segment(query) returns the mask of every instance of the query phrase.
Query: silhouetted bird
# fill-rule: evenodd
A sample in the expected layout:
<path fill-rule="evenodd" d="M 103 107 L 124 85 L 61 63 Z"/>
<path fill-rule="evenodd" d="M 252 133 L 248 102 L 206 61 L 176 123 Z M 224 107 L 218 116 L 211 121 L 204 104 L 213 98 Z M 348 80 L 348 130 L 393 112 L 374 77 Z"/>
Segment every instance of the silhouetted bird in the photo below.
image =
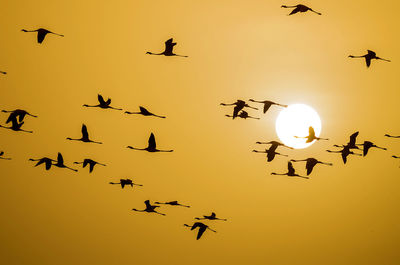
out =
<path fill-rule="evenodd" d="M 156 148 L 156 144 L 155 137 L 153 133 L 151 133 L 151 134 L 148 141 L 148 147 L 142 149 L 138 148 L 135 148 L 131 146 L 127 146 L 127 148 L 135 150 L 139 150 L 151 152 L 173 152 L 173 150 L 160 150 Z"/>
<path fill-rule="evenodd" d="M 79 170 L 74 169 L 69 167 L 64 164 L 64 160 L 62 155 L 63 154 L 59 153 L 58 152 L 57 163 L 53 164 L 55 166 L 61 168 L 66 168 L 76 172 Z"/>
<path fill-rule="evenodd" d="M 125 186 L 129 186 L 133 187 L 134 185 L 137 186 L 142 186 L 144 185 L 133 183 L 134 182 L 130 179 L 120 179 L 120 182 L 117 183 L 113 182 L 109 182 L 109 184 L 116 185 L 121 185 L 121 187 L 123 190 Z"/>
<path fill-rule="evenodd" d="M 106 165 L 95 161 L 91 159 L 84 159 L 84 161 L 82 162 L 74 162 L 74 164 L 83 164 L 83 168 L 85 168 L 89 163 L 89 172 L 91 173 L 93 170 L 95 165 L 97 165 L 106 166 Z"/>
<path fill-rule="evenodd" d="M 276 150 L 278 146 L 282 146 L 290 149 L 294 149 L 295 148 L 286 145 L 277 141 L 270 141 L 268 142 L 256 142 L 256 144 L 271 144 L 271 148 L 274 147 L 275 149 Z"/>
<path fill-rule="evenodd" d="M 102 96 L 103 95 L 98 94 L 98 100 L 99 104 L 97 105 L 90 105 L 84 104 L 83 107 L 98 107 L 104 109 L 108 109 L 121 110 L 123 110 L 119 108 L 115 108 L 110 106 L 111 102 L 111 100 L 109 97 L 106 102 L 104 100 Z"/>
<path fill-rule="evenodd" d="M 166 214 L 155 211 L 156 208 L 161 207 L 159 206 L 151 205 L 149 200 L 147 200 L 144 202 L 146 206 L 147 207 L 143 210 L 138 210 L 134 208 L 132 209 L 133 211 L 142 212 L 154 213 L 158 214 L 166 216 L 164 215 Z"/>
<path fill-rule="evenodd" d="M 50 170 L 51 166 L 52 166 L 52 162 L 57 162 L 57 161 L 47 157 L 42 157 L 44 158 L 36 159 L 29 159 L 29 161 L 39 161 L 35 164 L 35 168 L 36 167 L 42 164 L 45 164 L 45 168 L 46 170 Z"/>
<path fill-rule="evenodd" d="M 324 138 L 316 137 L 314 129 L 311 125 L 309 128 L 309 135 L 305 137 L 293 136 L 296 138 L 303 138 L 307 139 L 306 143 L 310 143 L 315 140 L 330 140 L 326 138 Z"/>
<path fill-rule="evenodd" d="M 232 117 L 233 119 L 238 116 L 239 111 L 240 111 L 245 107 L 251 108 L 257 110 L 258 110 L 257 108 L 249 106 L 245 101 L 241 100 L 237 100 L 237 101 L 231 104 L 223 103 L 222 103 L 219 105 L 226 106 L 230 106 L 235 105 Z"/>
<path fill-rule="evenodd" d="M 175 206 L 180 206 L 190 208 L 190 206 L 186 205 L 184 205 L 177 202 L 179 201 L 171 201 L 167 202 L 155 202 L 155 204 L 161 204 Z"/>
<path fill-rule="evenodd" d="M 396 159 L 400 159 L 400 156 L 397 156 L 393 155 L 392 157 Z M 399 167 L 400 167 L 400 166 L 399 165 Z"/>
<path fill-rule="evenodd" d="M 271 175 L 286 175 L 292 177 L 298 177 L 308 179 L 310 178 L 308 177 L 301 176 L 295 173 L 295 170 L 292 163 L 289 160 L 288 165 L 288 172 L 286 173 L 276 173 L 272 172 Z"/>
<path fill-rule="evenodd" d="M 0 74 L 2 74 L 6 75 L 7 73 L 8 72 L 0 71 Z"/>
<path fill-rule="evenodd" d="M 342 150 L 338 151 L 325 150 L 328 152 L 333 153 L 341 153 L 342 159 L 344 163 L 345 165 L 347 161 L 347 157 L 350 155 L 352 155 L 363 156 L 360 154 L 355 153 L 350 150 L 349 146 L 344 146 Z"/>
<path fill-rule="evenodd" d="M 363 156 L 366 156 L 370 148 L 376 148 L 384 150 L 388 150 L 385 148 L 377 146 L 373 143 L 369 141 L 364 141 L 364 143 L 362 144 L 356 144 L 358 145 L 362 145 L 363 147 Z"/>
<path fill-rule="evenodd" d="M 1 151 L 0 154 L 0 159 L 7 160 L 11 160 L 11 158 L 8 158 L 4 157 L 4 151 Z"/>
<path fill-rule="evenodd" d="M 18 109 L 14 110 L 10 110 L 12 111 L 5 110 L 2 110 L 2 112 L 6 113 L 10 113 L 10 114 L 6 122 L 7 123 L 11 122 L 14 119 L 18 119 L 19 122 L 22 122 L 24 119 L 26 115 L 37 118 L 37 116 L 35 115 L 33 115 L 28 112 L 24 110 Z"/>
<path fill-rule="evenodd" d="M 318 159 L 312 158 L 309 158 L 301 160 L 296 160 L 292 159 L 289 161 L 293 162 L 297 162 L 306 161 L 306 164 L 307 176 L 310 175 L 313 170 L 314 167 L 318 164 L 320 164 L 332 166 L 334 164 L 330 163 L 327 163 L 316 160 Z"/>
<path fill-rule="evenodd" d="M 267 155 L 267 162 L 271 162 L 275 157 L 277 155 L 286 156 L 287 158 L 287 155 L 281 154 L 277 152 L 275 152 L 276 148 L 276 147 L 271 146 L 269 149 L 267 149 L 264 151 L 253 150 L 253 152 L 260 153 L 266 153 Z"/>
<path fill-rule="evenodd" d="M 195 219 L 198 220 L 216 220 L 227 221 L 227 219 L 223 219 L 217 218 L 215 213 L 213 212 L 212 211 L 211 215 L 207 216 L 208 215 L 203 215 L 203 217 L 201 218 L 196 217 Z"/>
<path fill-rule="evenodd" d="M 242 118 L 245 119 L 249 118 L 256 119 L 260 119 L 260 118 L 249 116 L 249 115 L 246 111 L 242 110 L 236 117 Z M 234 116 L 229 115 L 225 115 L 226 117 L 230 117 L 234 118 Z"/>
<path fill-rule="evenodd" d="M 24 123 L 24 122 L 19 123 L 17 120 L 16 116 L 15 118 L 11 119 L 12 125 L 9 127 L 7 127 L 0 125 L 0 127 L 7 129 L 9 129 L 15 131 L 20 131 L 29 133 L 33 133 L 33 131 L 29 131 L 21 129 L 21 128 Z"/>
<path fill-rule="evenodd" d="M 359 149 L 356 143 L 356 139 L 359 133 L 358 131 L 354 133 L 350 136 L 350 138 L 349 142 L 345 145 L 332 145 L 335 147 L 342 147 L 342 148 L 346 147 L 350 149 Z"/>
<path fill-rule="evenodd" d="M 127 111 L 124 113 L 129 114 L 139 114 L 145 116 L 153 116 L 161 118 L 165 118 L 167 117 L 163 116 L 156 115 L 150 112 L 145 108 L 141 106 L 139 106 L 140 112 L 131 112 Z"/>
<path fill-rule="evenodd" d="M 89 137 L 89 136 L 86 125 L 84 124 L 82 124 L 82 128 L 81 130 L 82 134 L 82 138 L 78 139 L 68 138 L 70 137 L 66 138 L 68 140 L 79 141 L 91 143 L 102 144 L 102 142 L 98 142 L 90 140 Z"/>
<path fill-rule="evenodd" d="M 258 101 L 251 99 L 249 99 L 249 101 L 257 103 L 262 103 L 264 104 L 263 113 L 265 114 L 269 109 L 272 105 L 275 105 L 283 107 L 287 107 L 289 105 L 285 105 L 281 104 L 266 100 L 264 101 Z"/>
<path fill-rule="evenodd" d="M 45 38 L 47 34 L 53 34 L 62 37 L 64 37 L 64 35 L 52 32 L 46 29 L 40 28 L 39 29 L 33 30 L 28 30 L 22 29 L 23 32 L 37 32 L 37 42 L 41 44 Z"/>
<path fill-rule="evenodd" d="M 162 52 L 157 54 L 155 53 L 150 52 L 146 52 L 146 54 L 155 55 L 173 56 L 187 57 L 189 56 L 184 55 L 180 55 L 173 53 L 173 50 L 174 46 L 178 43 L 174 43 L 172 37 L 165 42 L 165 50 Z"/>
<path fill-rule="evenodd" d="M 315 13 L 319 15 L 321 15 L 321 13 L 317 12 L 310 8 L 304 5 L 300 4 L 293 6 L 282 5 L 281 7 L 284 8 L 294 8 L 294 10 L 292 10 L 292 12 L 288 15 L 292 15 L 297 13 L 300 12 L 300 13 L 310 11 Z"/>
<path fill-rule="evenodd" d="M 207 229 L 211 231 L 215 232 L 217 231 L 213 230 L 208 226 L 201 222 L 196 222 L 191 226 L 187 224 L 183 224 L 185 225 L 183 226 L 190 227 L 192 231 L 193 230 L 197 228 L 199 228 L 199 230 L 196 239 L 199 240 L 202 236 L 203 234 Z"/>
<path fill-rule="evenodd" d="M 400 138 L 400 136 L 395 136 L 387 134 L 383 135 L 390 138 Z"/>
<path fill-rule="evenodd" d="M 369 52 L 367 54 L 360 56 L 349 55 L 348 57 L 353 58 L 365 58 L 366 63 L 367 67 L 369 67 L 372 59 L 381 60 L 385 61 L 390 62 L 390 60 L 385 59 L 378 57 L 377 57 L 375 52 L 370 50 L 366 50 Z"/>

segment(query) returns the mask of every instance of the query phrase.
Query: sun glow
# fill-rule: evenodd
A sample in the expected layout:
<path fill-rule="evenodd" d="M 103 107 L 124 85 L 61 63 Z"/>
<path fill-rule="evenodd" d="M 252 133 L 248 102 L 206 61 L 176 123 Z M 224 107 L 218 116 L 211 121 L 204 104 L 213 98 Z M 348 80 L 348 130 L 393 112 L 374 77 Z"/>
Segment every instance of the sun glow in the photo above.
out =
<path fill-rule="evenodd" d="M 279 138 L 283 143 L 291 147 L 298 149 L 306 148 L 312 145 L 315 141 L 306 144 L 306 138 L 297 138 L 294 136 L 304 137 L 308 136 L 309 132 L 309 127 L 311 126 L 315 129 L 315 134 L 317 137 L 320 135 L 322 126 L 320 118 L 317 112 L 312 108 L 304 104 L 293 104 L 282 110 L 279 114 L 276 120 L 276 131 Z"/>

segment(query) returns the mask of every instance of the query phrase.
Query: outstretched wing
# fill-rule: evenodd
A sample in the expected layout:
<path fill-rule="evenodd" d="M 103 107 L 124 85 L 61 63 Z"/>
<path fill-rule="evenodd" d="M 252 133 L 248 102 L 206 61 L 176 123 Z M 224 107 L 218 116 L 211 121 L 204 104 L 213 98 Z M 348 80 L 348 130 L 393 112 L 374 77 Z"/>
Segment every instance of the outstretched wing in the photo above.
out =
<path fill-rule="evenodd" d="M 205 226 L 200 226 L 197 236 L 197 238 L 195 239 L 199 240 L 202 236 L 205 231 L 206 231 L 207 227 Z"/>
<path fill-rule="evenodd" d="M 39 30 L 37 34 L 37 42 L 41 44 L 44 40 L 48 32 L 49 31 Z"/>
<path fill-rule="evenodd" d="M 369 67 L 371 63 L 371 58 L 368 56 L 366 56 L 365 59 L 367 67 Z"/>
<path fill-rule="evenodd" d="M 149 149 L 154 149 L 156 148 L 156 144 L 155 137 L 153 133 L 151 133 L 151 134 L 148 141 L 148 145 Z"/>
<path fill-rule="evenodd" d="M 1 151 L 0 154 L 0 156 L 3 156 L 4 155 L 4 151 Z"/>
<path fill-rule="evenodd" d="M 143 114 L 151 114 L 147 109 L 141 106 L 139 106 L 140 112 Z"/>
<path fill-rule="evenodd" d="M 301 10 L 299 9 L 301 8 L 297 7 L 293 10 L 292 11 L 289 15 L 292 15 L 297 13 Z"/>
<path fill-rule="evenodd" d="M 315 132 L 313 127 L 311 125 L 309 128 L 309 136 L 315 136 Z"/>
<path fill-rule="evenodd" d="M 9 116 L 6 122 L 7 124 L 11 122 L 15 119 L 16 119 L 16 115 L 13 111 Z"/>
<path fill-rule="evenodd" d="M 315 165 L 315 164 L 312 160 L 308 160 L 306 163 L 307 175 L 311 174 L 311 172 L 312 172 Z"/>
<path fill-rule="evenodd" d="M 264 107 L 263 112 L 264 114 L 268 111 L 272 104 L 272 102 L 264 102 Z"/>
<path fill-rule="evenodd" d="M 144 202 L 146 206 L 146 208 L 151 208 L 151 205 L 149 200 L 147 200 Z"/>
<path fill-rule="evenodd" d="M 355 145 L 357 136 L 358 136 L 359 132 L 358 130 L 357 132 L 353 133 L 350 137 L 350 139 L 349 144 L 351 145 Z"/>
<path fill-rule="evenodd" d="M 178 43 L 174 43 L 173 40 L 173 38 L 168 39 L 165 43 L 165 52 L 168 53 L 172 53 L 173 47 Z"/>
<path fill-rule="evenodd" d="M 87 129 L 87 127 L 84 123 L 82 126 L 81 132 L 82 130 L 82 138 L 84 139 L 88 139 L 89 137 Z"/>
<path fill-rule="evenodd" d="M 50 159 L 46 159 L 45 164 L 45 168 L 46 170 L 50 170 L 50 169 L 52 165 L 52 161 Z"/>
<path fill-rule="evenodd" d="M 83 164 L 83 168 L 85 168 L 89 162 L 87 159 L 84 159 Z"/>
<path fill-rule="evenodd" d="M 107 98 L 109 99 L 105 102 L 108 106 L 109 105 L 111 104 L 111 98 Z"/>
<path fill-rule="evenodd" d="M 101 105 L 106 104 L 106 103 L 103 98 L 102 95 L 98 94 L 98 100 Z"/>
<path fill-rule="evenodd" d="M 294 174 L 295 172 L 295 170 L 293 166 L 292 162 L 288 162 L 288 173 L 290 174 Z"/>
<path fill-rule="evenodd" d="M 63 157 L 61 153 L 58 153 L 57 161 L 59 164 L 63 164 L 64 162 Z"/>

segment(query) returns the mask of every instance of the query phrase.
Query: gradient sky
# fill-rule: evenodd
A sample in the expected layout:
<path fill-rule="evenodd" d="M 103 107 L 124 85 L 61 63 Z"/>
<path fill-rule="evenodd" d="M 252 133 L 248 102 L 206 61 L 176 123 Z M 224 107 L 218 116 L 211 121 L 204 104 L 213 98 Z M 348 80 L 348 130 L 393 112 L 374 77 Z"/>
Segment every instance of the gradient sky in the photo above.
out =
<path fill-rule="evenodd" d="M 36 119 L 27 117 L 24 128 L 34 130 L 34 135 L 0 129 L 0 149 L 14 160 L 0 161 L 1 183 L 0 254 L 2 262 L 9 265 L 166 264 L 202 264 L 351 265 L 399 264 L 400 217 L 398 210 L 400 195 L 399 163 L 391 155 L 400 155 L 400 140 L 384 138 L 385 133 L 400 135 L 399 114 L 399 1 L 328 0 L 302 2 L 323 14 L 304 13 L 288 17 L 290 10 L 279 8 L 283 4 L 299 4 L 295 1 L 237 1 L 233 0 L 171 1 L 96 1 L 4 0 L 0 12 L 0 69 L 9 73 L 0 77 L 0 109 L 22 108 L 40 116 Z M 268 165 L 263 155 L 252 153 L 256 141 L 277 140 L 274 123 L 280 109 L 274 107 L 265 115 L 256 111 L 248 111 L 254 116 L 262 116 L 261 120 L 230 120 L 223 115 L 232 113 L 230 108 L 219 106 L 219 102 L 232 102 L 239 99 L 270 99 L 284 104 L 305 103 L 318 111 L 322 120 L 322 135 L 332 139 L 327 142 L 319 142 L 304 150 L 279 150 L 295 159 L 314 157 L 334 163 L 334 167 L 316 166 L 310 180 L 269 175 L 272 171 L 285 172 L 287 159 L 280 157 Z M 34 167 L 27 159 L 46 156 L 55 157 L 61 151 L 67 164 L 89 157 L 109 166 L 96 168 L 92 175 L 85 169 L 77 173 L 57 168 L 48 171 Z M 343 165 L 340 156 L 324 152 L 334 144 L 344 144 L 354 131 L 360 131 L 359 140 L 369 140 L 390 150 L 371 150 L 367 157 L 350 157 L 348 164 Z M 112 98 L 114 106 L 135 112 L 141 104 L 157 114 L 166 115 L 167 119 L 125 115 L 118 111 L 82 108 L 82 104 L 96 104 L 97 92 Z M 228 222 L 208 222 L 218 233 L 206 233 L 200 241 L 182 224 L 193 222 L 193 218 L 213 211 L 223 218 L 229 218 Z M 163 216 L 131 212 L 131 208 L 142 208 L 146 199 L 154 201 L 177 200 L 193 208 L 162 207 Z M 145 146 L 150 132 L 154 132 L 160 148 L 172 148 L 176 152 L 155 154 L 125 149 L 126 145 Z M 146 51 L 163 51 L 165 40 L 172 36 L 177 43 L 175 52 L 190 58 L 173 58 L 145 55 Z M 363 60 L 349 59 L 348 54 L 365 54 L 367 49 L 375 50 L 380 57 L 391 59 L 391 63 L 376 60 L 368 70 Z M 36 35 L 21 32 L 22 28 L 35 29 L 39 26 L 63 34 L 64 38 L 48 35 L 42 45 L 36 44 Z M 103 141 L 103 146 L 67 141 L 65 137 L 79 137 L 82 122 L 86 124 L 94 140 Z M 107 182 L 129 177 L 145 187 L 123 190 Z M 296 165 L 299 174 L 304 172 L 303 164 Z M 0 119 L 3 123 L 7 116 L 1 113 Z"/>

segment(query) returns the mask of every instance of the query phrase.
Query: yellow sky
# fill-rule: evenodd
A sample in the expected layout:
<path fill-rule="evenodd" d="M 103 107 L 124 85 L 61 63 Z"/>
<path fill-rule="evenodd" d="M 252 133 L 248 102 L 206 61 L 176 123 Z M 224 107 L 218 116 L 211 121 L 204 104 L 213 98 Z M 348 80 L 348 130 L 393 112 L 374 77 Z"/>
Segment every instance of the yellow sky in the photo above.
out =
<path fill-rule="evenodd" d="M 288 17 L 289 10 L 279 8 L 283 4 L 298 4 L 294 1 L 210 1 L 93 1 L 5 0 L 0 11 L 0 69 L 9 73 L 0 77 L 0 109 L 24 108 L 40 117 L 26 119 L 24 128 L 35 132 L 31 135 L 0 129 L 1 147 L 13 160 L 0 162 L 1 181 L 0 258 L 7 265 L 168 264 L 209 264 L 340 265 L 399 264 L 400 216 L 398 212 L 399 162 L 389 156 L 400 155 L 400 141 L 383 137 L 385 133 L 400 134 L 398 77 L 400 56 L 398 28 L 400 3 L 394 0 L 366 1 L 325 0 L 303 2 L 324 15 L 306 13 Z M 273 171 L 285 171 L 287 159 L 280 157 L 268 165 L 263 155 L 252 153 L 256 141 L 277 140 L 274 122 L 280 109 L 274 107 L 265 115 L 255 111 L 248 111 L 262 120 L 232 120 L 225 117 L 232 110 L 219 106 L 219 102 L 232 102 L 239 99 L 271 99 L 285 104 L 305 103 L 317 110 L 322 120 L 322 134 L 332 140 L 317 143 L 304 150 L 281 150 L 297 160 L 312 156 L 333 163 L 333 167 L 316 167 L 309 181 L 269 175 Z M 360 140 L 370 140 L 379 145 L 389 147 L 389 151 L 373 150 L 364 158 L 352 157 L 344 166 L 339 156 L 325 152 L 333 144 L 346 143 L 349 135 L 358 130 Z M 96 168 L 93 174 L 81 169 L 78 173 L 57 168 L 47 171 L 33 166 L 27 159 L 45 156 L 54 157 L 61 151 L 68 165 L 87 157 L 109 165 Z M 166 115 L 167 119 L 125 115 L 118 111 L 82 108 L 82 104 L 95 104 L 97 92 L 112 98 L 114 106 L 134 111 L 141 105 L 158 114 Z M 228 222 L 208 222 L 218 233 L 206 233 L 200 241 L 182 224 L 193 222 L 193 218 L 213 211 L 223 218 L 229 218 Z M 146 199 L 154 201 L 177 200 L 193 208 L 161 207 L 166 216 L 136 213 L 129 210 L 143 207 Z M 127 145 L 143 147 L 152 131 L 161 149 L 175 149 L 173 153 L 152 154 L 125 149 Z M 175 52 L 190 58 L 172 58 L 145 55 L 146 51 L 161 51 L 165 40 L 172 36 L 177 43 Z M 346 58 L 350 54 L 364 54 L 368 48 L 393 62 L 374 61 L 368 70 L 360 60 Z M 36 44 L 34 35 L 20 32 L 22 28 L 35 29 L 39 26 L 63 34 L 64 38 L 49 35 L 42 45 Z M 79 137 L 81 123 L 86 124 L 94 140 L 103 141 L 103 146 L 67 141 L 65 137 Z M 131 178 L 145 187 L 123 190 L 107 183 L 122 178 Z M 304 172 L 303 165 L 295 165 L 299 172 Z M 7 116 L 3 113 L 0 118 L 3 123 Z"/>

